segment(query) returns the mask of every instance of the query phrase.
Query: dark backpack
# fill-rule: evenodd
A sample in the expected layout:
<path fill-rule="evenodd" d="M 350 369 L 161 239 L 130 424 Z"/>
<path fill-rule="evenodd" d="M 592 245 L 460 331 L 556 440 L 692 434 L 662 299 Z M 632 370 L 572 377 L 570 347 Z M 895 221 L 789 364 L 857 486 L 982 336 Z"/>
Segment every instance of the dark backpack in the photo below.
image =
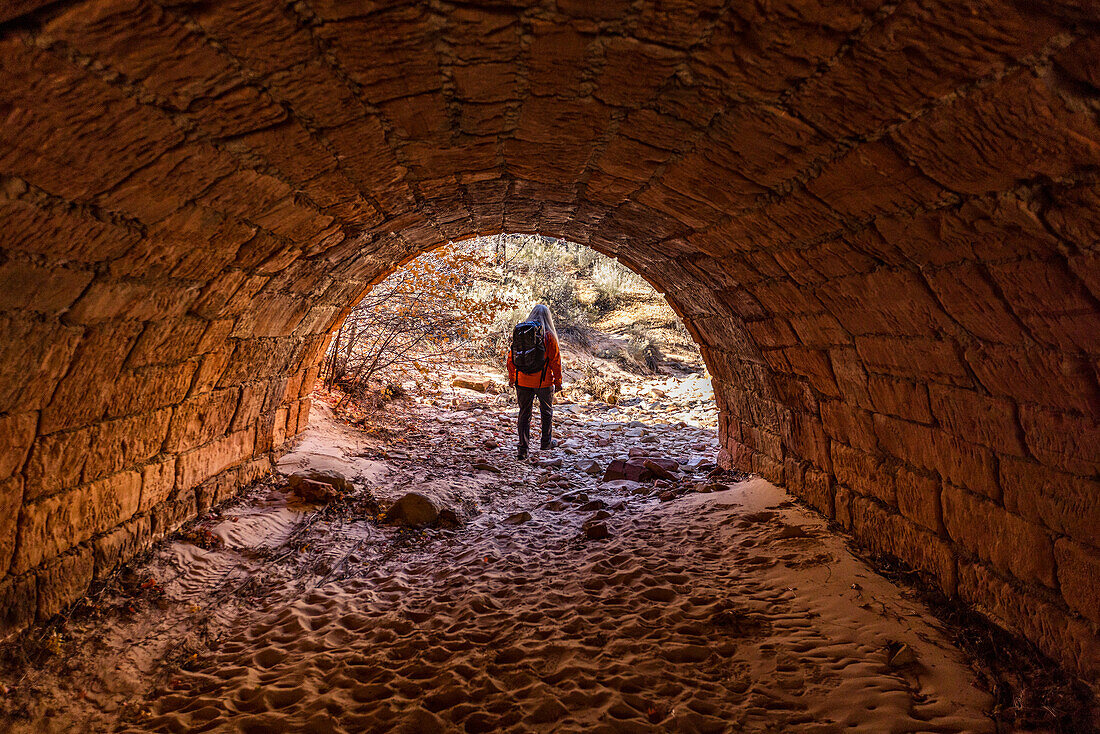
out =
<path fill-rule="evenodd" d="M 511 352 L 513 364 L 518 371 L 528 374 L 535 374 L 543 371 L 546 363 L 546 354 L 545 337 L 541 323 L 534 321 L 520 322 L 514 327 L 511 348 Z"/>

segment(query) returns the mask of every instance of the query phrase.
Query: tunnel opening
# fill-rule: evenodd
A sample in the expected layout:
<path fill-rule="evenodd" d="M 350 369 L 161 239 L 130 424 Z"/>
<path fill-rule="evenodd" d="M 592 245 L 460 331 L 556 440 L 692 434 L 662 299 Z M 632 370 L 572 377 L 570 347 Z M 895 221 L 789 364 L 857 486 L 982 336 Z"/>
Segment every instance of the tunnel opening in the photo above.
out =
<path fill-rule="evenodd" d="M 613 411 L 627 412 L 645 398 L 654 400 L 676 391 L 683 376 L 694 378 L 695 403 L 713 403 L 708 374 L 699 349 L 663 297 L 633 271 L 583 245 L 532 235 L 499 235 L 447 244 L 405 263 L 375 285 L 338 323 L 321 364 L 320 383 L 328 389 L 339 388 L 345 403 L 355 392 L 368 403 L 414 389 L 436 391 L 466 383 L 498 392 L 507 387 L 509 377 L 506 365 L 514 325 L 524 321 L 534 304 L 544 303 L 552 313 L 563 358 L 565 389 L 558 400 L 606 402 Z M 702 416 L 684 413 L 682 419 L 698 424 Z M 637 388 L 639 377 L 655 383 Z"/>

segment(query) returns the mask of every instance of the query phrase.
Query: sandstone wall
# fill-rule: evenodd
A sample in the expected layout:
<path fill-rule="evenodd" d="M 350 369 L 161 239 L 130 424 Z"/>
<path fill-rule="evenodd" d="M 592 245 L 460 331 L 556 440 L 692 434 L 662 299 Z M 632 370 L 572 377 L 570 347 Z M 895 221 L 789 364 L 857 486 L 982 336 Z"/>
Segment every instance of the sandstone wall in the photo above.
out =
<path fill-rule="evenodd" d="M 310 392 L 329 331 L 367 286 L 407 258 L 451 238 L 507 231 L 563 236 L 619 257 L 663 289 L 701 346 L 715 380 L 725 460 L 784 484 L 869 545 L 934 576 L 943 588 L 1091 678 L 1097 675 L 1100 551 L 1098 354 L 1100 350 L 1100 129 L 1097 125 L 1100 10 L 1090 1 L 807 0 L 785 4 L 566 0 L 469 5 L 250 0 L 197 4 L 148 0 L 21 1 L 0 9 L 0 631 L 7 634 L 48 618 L 118 562 L 270 468 L 270 458 L 308 419 Z"/>

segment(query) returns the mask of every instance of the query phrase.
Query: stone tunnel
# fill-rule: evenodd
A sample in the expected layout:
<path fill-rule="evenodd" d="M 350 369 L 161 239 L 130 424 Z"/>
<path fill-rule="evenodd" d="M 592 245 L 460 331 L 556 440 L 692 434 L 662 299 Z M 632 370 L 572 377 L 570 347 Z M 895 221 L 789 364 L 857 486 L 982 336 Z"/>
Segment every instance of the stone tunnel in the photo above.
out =
<path fill-rule="evenodd" d="M 764 475 L 828 516 L 872 552 L 892 555 L 1089 680 L 1100 672 L 1100 536 L 1098 356 L 1100 352 L 1100 7 L 1091 0 L 899 0 L 636 0 L 507 0 L 471 4 L 314 0 L 15 0 L 0 10 L 0 630 L 8 636 L 56 614 L 119 563 L 272 469 L 272 458 L 308 421 L 311 391 L 330 332 L 370 285 L 411 257 L 450 240 L 501 232 L 536 232 L 584 243 L 631 266 L 664 292 L 702 349 L 714 382 L 724 463 Z"/>

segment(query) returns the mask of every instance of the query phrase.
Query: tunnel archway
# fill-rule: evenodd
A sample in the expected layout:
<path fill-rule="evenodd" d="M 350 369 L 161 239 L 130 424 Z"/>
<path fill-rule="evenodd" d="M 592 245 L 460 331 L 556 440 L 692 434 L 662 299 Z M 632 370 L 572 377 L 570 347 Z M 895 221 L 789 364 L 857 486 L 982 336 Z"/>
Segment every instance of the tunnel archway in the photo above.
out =
<path fill-rule="evenodd" d="M 270 468 L 270 455 L 302 426 L 325 337 L 363 290 L 405 259 L 446 240 L 504 231 L 541 233 L 580 242 L 628 263 L 664 292 L 700 345 L 715 381 L 725 461 L 785 485 L 868 544 L 936 577 L 943 588 L 1090 677 L 1096 674 L 1100 552 L 1097 258 L 1098 163 L 1096 10 L 1086 4 L 844 0 L 767 5 L 517 2 L 485 10 L 448 4 L 381 7 L 368 3 L 179 3 L 148 0 L 26 1 L 0 11 L 0 204 L 4 225 L 0 288 L 0 608 L 5 632 L 50 617 L 118 561 Z"/>

